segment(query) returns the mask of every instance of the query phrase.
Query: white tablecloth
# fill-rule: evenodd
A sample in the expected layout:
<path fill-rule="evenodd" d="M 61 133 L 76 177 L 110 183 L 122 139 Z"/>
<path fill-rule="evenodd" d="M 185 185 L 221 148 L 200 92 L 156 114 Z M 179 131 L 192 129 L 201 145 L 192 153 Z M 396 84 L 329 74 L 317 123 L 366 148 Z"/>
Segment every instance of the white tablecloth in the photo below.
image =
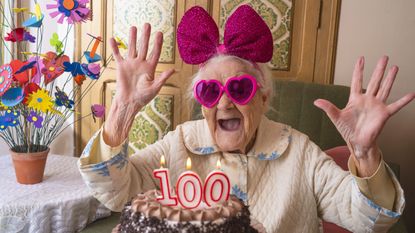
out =
<path fill-rule="evenodd" d="M 10 155 L 0 155 L 0 232 L 36 232 L 40 233 L 59 232 L 78 232 L 84 228 L 87 224 L 99 218 L 102 218 L 110 215 L 110 210 L 106 208 L 95 199 L 92 196 L 83 181 L 77 167 L 77 158 L 66 156 L 52 155 L 50 154 L 47 160 L 43 182 L 35 185 L 22 185 L 17 183 L 12 160 Z"/>

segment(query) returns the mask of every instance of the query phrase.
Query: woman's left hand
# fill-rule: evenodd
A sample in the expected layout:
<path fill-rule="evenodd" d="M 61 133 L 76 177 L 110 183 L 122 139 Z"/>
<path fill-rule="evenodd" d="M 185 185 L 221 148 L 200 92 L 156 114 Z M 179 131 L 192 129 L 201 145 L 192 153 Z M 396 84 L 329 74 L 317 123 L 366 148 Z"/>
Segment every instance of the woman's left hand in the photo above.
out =
<path fill-rule="evenodd" d="M 384 80 L 382 81 L 389 57 L 385 56 L 379 60 L 368 85 L 366 92 L 362 94 L 362 88 L 364 64 L 364 57 L 360 57 L 355 66 L 353 74 L 349 99 L 345 108 L 340 110 L 333 104 L 327 100 L 319 99 L 314 102 L 315 105 L 323 110 L 334 124 L 348 145 L 357 168 L 358 175 L 362 177 L 367 177 L 373 175 L 379 164 L 381 157 L 376 141 L 387 120 L 415 98 L 415 93 L 410 93 L 398 100 L 390 104 L 385 104 L 389 95 L 398 70 L 398 66 L 392 66 Z"/>

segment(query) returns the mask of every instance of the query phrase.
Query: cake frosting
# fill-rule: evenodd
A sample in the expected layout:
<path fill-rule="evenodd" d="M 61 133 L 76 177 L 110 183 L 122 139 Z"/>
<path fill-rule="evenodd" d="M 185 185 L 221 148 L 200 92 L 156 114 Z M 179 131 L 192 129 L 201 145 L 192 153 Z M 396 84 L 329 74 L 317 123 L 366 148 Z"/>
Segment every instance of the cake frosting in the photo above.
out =
<path fill-rule="evenodd" d="M 156 198 L 161 194 L 157 190 L 150 190 L 143 194 L 139 194 L 130 201 L 125 207 L 122 213 L 120 223 L 117 227 L 114 232 L 145 232 L 149 233 L 154 232 L 236 232 L 240 233 L 247 232 L 258 232 L 250 226 L 250 219 L 248 207 L 243 204 L 239 199 L 234 196 L 230 196 L 229 200 L 211 207 L 203 204 L 196 208 L 192 209 L 187 209 L 176 206 L 165 206 L 158 202 Z"/>

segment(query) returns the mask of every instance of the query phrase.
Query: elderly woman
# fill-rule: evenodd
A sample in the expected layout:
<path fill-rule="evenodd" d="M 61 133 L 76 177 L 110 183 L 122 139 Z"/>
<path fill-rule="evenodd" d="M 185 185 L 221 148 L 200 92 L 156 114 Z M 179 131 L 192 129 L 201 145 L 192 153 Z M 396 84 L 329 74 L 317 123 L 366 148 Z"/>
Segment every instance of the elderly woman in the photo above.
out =
<path fill-rule="evenodd" d="M 129 52 L 123 59 L 113 38 L 111 44 L 117 65 L 117 91 L 105 124 L 90 140 L 79 161 L 80 170 L 88 186 L 92 189 L 94 196 L 112 210 L 121 211 L 125 203 L 138 193 L 157 188 L 158 184 L 152 175 L 152 171 L 160 166 L 160 157 L 164 154 L 173 182 L 185 169 L 185 161 L 190 156 L 193 169 L 204 179 L 220 158 L 223 170 L 230 176 L 232 192 L 247 203 L 254 218 L 260 221 L 269 232 L 319 232 L 319 218 L 335 223 L 355 232 L 385 232 L 398 219 L 404 208 L 404 195 L 399 183 L 383 159 L 376 141 L 387 120 L 415 97 L 414 92 L 389 105 L 386 101 L 398 70 L 396 66 L 392 67 L 383 79 L 388 60 L 385 56 L 379 60 L 366 91 L 362 92 L 364 57 L 359 58 L 354 69 L 349 102 L 345 108 L 340 110 L 328 101 L 320 99 L 315 101 L 315 105 L 326 112 L 343 137 L 352 153 L 348 164 L 350 172 L 344 171 L 305 135 L 286 125 L 271 121 L 265 117 L 272 91 L 270 72 L 265 65 L 257 63 L 269 61 L 269 52 L 257 47 L 260 59 L 251 59 L 230 51 L 229 45 L 218 46 L 216 52 L 202 61 L 195 61 L 188 44 L 184 45 L 182 40 L 188 40 L 187 29 L 179 25 L 178 42 L 181 55 L 186 62 L 194 64 L 203 63 L 193 81 L 194 96 L 202 106 L 203 119 L 184 123 L 168 134 L 161 140 L 131 156 L 126 155 L 125 141 L 136 114 L 155 97 L 166 80 L 173 74 L 174 70 L 165 71 L 158 77 L 154 77 L 162 44 L 162 33 L 156 33 L 153 51 L 148 55 L 150 25 L 145 23 L 137 51 L 136 46 L 137 29 L 133 26 L 130 31 Z M 194 27 L 190 33 L 200 33 Z M 270 37 L 269 31 L 262 34 Z"/>

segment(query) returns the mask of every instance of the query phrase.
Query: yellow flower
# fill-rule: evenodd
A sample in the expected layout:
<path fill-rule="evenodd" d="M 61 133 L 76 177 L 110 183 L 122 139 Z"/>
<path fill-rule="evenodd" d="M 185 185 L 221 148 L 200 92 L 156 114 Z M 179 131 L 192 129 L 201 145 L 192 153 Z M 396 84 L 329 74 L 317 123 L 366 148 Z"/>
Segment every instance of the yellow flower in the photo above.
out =
<path fill-rule="evenodd" d="M 52 98 L 49 96 L 48 91 L 47 91 L 43 89 L 40 89 L 35 92 L 31 93 L 28 97 L 28 107 L 32 108 L 35 110 L 40 111 L 46 113 L 52 109 L 53 105 Z"/>
<path fill-rule="evenodd" d="M 7 106 L 3 105 L 1 101 L 0 102 L 0 110 L 6 110 L 9 108 Z"/>
<path fill-rule="evenodd" d="M 125 43 L 124 43 L 122 39 L 116 36 L 115 38 L 118 48 L 125 49 L 127 49 L 127 47 Z"/>

